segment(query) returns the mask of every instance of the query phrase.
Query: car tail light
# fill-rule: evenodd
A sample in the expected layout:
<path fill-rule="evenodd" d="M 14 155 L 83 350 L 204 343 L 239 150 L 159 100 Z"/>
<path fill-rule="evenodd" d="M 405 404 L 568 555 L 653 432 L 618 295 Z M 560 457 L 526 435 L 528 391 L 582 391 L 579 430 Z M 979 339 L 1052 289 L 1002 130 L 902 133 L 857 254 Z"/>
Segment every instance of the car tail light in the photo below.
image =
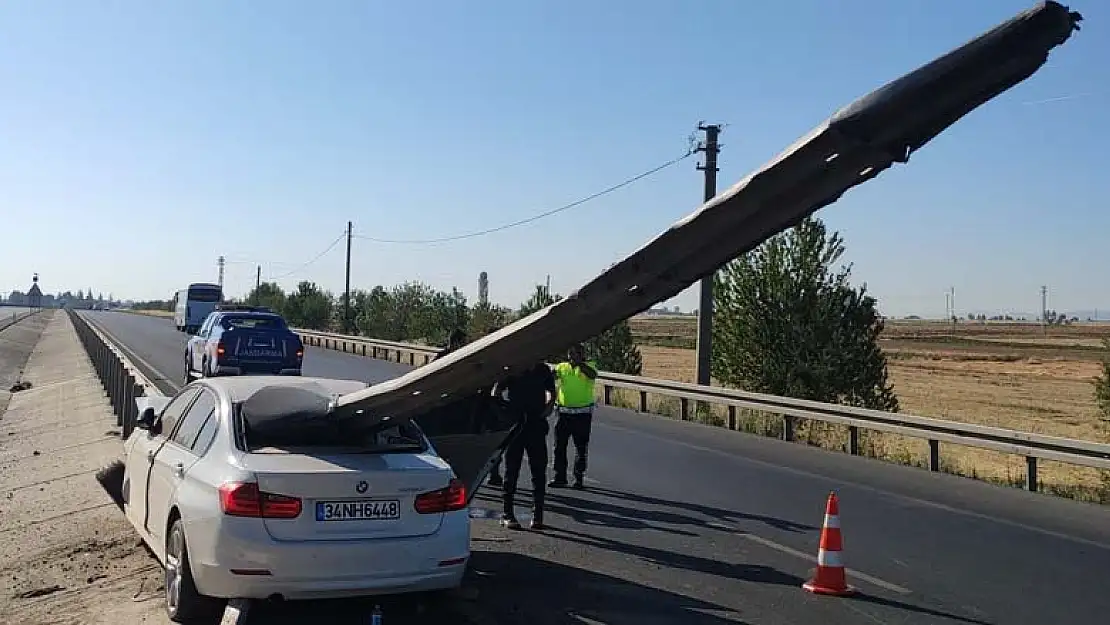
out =
<path fill-rule="evenodd" d="M 461 510 L 467 506 L 467 498 L 466 485 L 460 480 L 454 477 L 446 488 L 421 494 L 415 498 L 414 506 L 417 512 L 423 514 L 440 513 Z"/>
<path fill-rule="evenodd" d="M 302 503 L 299 498 L 269 493 L 260 491 L 256 483 L 227 483 L 219 486 L 220 505 L 224 514 L 231 516 L 284 519 L 296 518 L 302 513 Z"/>
<path fill-rule="evenodd" d="M 299 359 L 303 359 L 304 350 L 303 347 L 299 347 L 296 351 L 296 358 Z"/>
<path fill-rule="evenodd" d="M 222 341 L 217 343 L 216 350 L 217 357 L 222 357 L 225 353 L 225 349 L 224 345 Z"/>

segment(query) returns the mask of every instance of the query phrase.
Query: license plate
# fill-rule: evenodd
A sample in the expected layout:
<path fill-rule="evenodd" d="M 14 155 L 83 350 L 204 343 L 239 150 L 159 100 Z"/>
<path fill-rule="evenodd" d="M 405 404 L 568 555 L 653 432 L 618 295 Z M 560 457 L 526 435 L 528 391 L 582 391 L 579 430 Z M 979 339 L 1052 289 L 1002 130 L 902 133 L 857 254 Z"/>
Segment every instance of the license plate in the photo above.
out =
<path fill-rule="evenodd" d="M 277 350 L 255 349 L 249 349 L 247 350 L 242 350 L 239 354 L 240 357 L 251 358 L 280 358 L 283 354 Z"/>
<path fill-rule="evenodd" d="M 321 522 L 330 521 L 396 520 L 400 515 L 400 500 L 350 500 L 348 501 L 322 501 L 316 503 L 316 520 Z"/>

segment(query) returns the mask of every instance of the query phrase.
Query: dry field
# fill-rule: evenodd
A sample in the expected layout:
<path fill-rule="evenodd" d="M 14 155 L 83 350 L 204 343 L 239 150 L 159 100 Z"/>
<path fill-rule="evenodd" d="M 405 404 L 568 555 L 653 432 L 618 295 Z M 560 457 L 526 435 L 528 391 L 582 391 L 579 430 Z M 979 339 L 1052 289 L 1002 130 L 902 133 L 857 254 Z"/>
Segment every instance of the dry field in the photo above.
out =
<path fill-rule="evenodd" d="M 1110 337 L 1110 323 L 1079 323 L 1046 331 L 1034 324 L 966 322 L 888 321 L 882 340 L 889 357 L 890 373 L 904 413 L 1102 442 L 1110 442 L 1110 433 L 1099 421 L 1091 382 L 1100 374 L 1101 337 Z M 693 382 L 696 323 L 692 317 L 640 317 L 630 322 L 644 357 L 644 376 Z M 988 451 L 942 444 L 941 455 L 945 471 L 1006 483 L 1023 484 L 1025 471 L 1023 458 Z M 1110 502 L 1110 478 L 1095 470 L 1043 461 L 1038 475 L 1044 489 L 1080 498 Z M 927 464 L 928 448 L 926 441 L 872 432 L 866 442 L 867 451 L 888 460 L 914 464 Z M 835 427 L 818 425 L 799 431 L 799 437 L 821 446 L 843 448 L 846 433 Z M 745 428 L 773 434 L 776 426 L 773 420 L 753 417 Z M 661 398 L 658 409 L 664 413 L 676 409 Z"/>

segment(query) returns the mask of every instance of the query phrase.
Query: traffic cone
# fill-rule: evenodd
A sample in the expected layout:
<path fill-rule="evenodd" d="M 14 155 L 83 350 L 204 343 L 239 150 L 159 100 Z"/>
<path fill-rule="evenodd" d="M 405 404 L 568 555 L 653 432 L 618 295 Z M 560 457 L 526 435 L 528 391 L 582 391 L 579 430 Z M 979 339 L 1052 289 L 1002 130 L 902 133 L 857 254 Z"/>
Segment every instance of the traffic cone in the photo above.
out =
<path fill-rule="evenodd" d="M 848 585 L 846 579 L 846 571 L 841 558 L 842 548 L 842 541 L 839 517 L 838 500 L 835 492 L 829 494 L 820 540 L 817 568 L 814 577 L 802 585 L 805 590 L 817 594 L 840 596 L 854 595 L 857 591 L 854 587 Z"/>

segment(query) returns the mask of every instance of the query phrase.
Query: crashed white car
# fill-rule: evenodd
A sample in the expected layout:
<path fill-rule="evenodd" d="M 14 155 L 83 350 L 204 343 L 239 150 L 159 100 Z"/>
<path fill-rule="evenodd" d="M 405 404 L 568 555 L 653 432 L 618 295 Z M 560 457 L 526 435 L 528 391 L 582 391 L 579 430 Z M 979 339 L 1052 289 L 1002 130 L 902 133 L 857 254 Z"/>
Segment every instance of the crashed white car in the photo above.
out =
<path fill-rule="evenodd" d="M 261 376 L 204 379 L 186 386 L 173 397 L 141 398 L 138 424 L 125 443 L 125 464 L 122 494 L 125 514 L 165 567 L 166 600 L 169 617 L 178 622 L 213 613 L 228 598 L 319 598 L 450 589 L 460 584 L 469 556 L 470 522 L 467 508 L 478 474 L 465 483 L 415 423 L 357 422 L 330 418 L 336 396 L 364 388 L 364 383 L 311 378 Z M 487 460 L 492 450 L 478 444 Z"/>

